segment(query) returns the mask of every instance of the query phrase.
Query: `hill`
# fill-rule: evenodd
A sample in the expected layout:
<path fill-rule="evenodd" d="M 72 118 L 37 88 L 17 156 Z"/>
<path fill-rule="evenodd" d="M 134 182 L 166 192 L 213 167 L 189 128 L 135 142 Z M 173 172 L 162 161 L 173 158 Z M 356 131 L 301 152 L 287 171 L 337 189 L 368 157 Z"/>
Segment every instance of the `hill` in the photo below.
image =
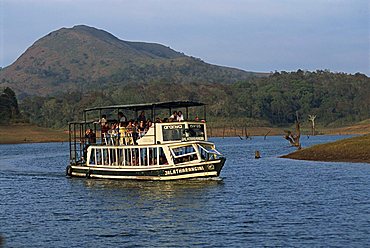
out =
<path fill-rule="evenodd" d="M 37 41 L 30 47 L 11 65 L 0 71 L 0 86 L 8 86 L 15 90 L 18 96 L 22 99 L 27 95 L 37 95 L 41 96 L 52 95 L 58 92 L 100 90 L 109 87 L 121 87 L 126 84 L 131 83 L 169 82 L 178 83 L 231 83 L 257 75 L 265 75 L 236 69 L 212 65 L 204 62 L 196 58 L 187 56 L 168 47 L 156 43 L 133 42 L 121 40 L 106 31 L 83 25 L 79 25 L 72 28 L 63 28 L 50 33 Z"/>
<path fill-rule="evenodd" d="M 303 149 L 281 157 L 301 160 L 330 161 L 337 162 L 363 162 L 370 163 L 370 134 L 368 135 L 340 140 L 335 142 L 324 144 L 316 145 L 309 148 Z"/>

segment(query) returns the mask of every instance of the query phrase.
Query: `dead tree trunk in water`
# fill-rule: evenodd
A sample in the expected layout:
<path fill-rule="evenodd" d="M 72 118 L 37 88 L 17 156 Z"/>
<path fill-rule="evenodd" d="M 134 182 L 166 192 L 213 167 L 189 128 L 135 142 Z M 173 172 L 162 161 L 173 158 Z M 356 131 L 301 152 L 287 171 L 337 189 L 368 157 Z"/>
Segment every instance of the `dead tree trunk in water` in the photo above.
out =
<path fill-rule="evenodd" d="M 316 115 L 308 115 L 310 121 L 311 121 L 312 134 L 314 137 L 316 132 L 315 129 L 315 123 Z"/>
<path fill-rule="evenodd" d="M 298 111 L 296 114 L 296 121 L 295 126 L 296 128 L 295 133 L 292 132 L 288 130 L 289 131 L 284 131 L 286 134 L 284 138 L 288 140 L 292 146 L 297 147 L 298 150 L 301 149 L 300 138 L 301 133 L 300 128 L 300 123 L 298 115 Z"/>
<path fill-rule="evenodd" d="M 270 129 L 264 136 L 264 140 L 266 140 L 266 136 L 272 131 Z"/>

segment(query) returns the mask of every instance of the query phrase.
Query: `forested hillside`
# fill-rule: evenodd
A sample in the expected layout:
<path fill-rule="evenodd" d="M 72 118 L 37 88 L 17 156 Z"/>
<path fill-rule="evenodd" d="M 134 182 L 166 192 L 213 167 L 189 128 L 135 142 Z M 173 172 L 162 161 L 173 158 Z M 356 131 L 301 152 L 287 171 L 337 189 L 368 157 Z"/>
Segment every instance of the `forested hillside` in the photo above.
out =
<path fill-rule="evenodd" d="M 307 120 L 307 114 L 317 115 L 317 122 L 323 125 L 332 125 L 336 126 L 353 123 L 370 117 L 370 79 L 362 74 L 351 75 L 326 71 L 306 72 L 299 70 L 295 72 L 277 72 L 266 78 L 254 78 L 237 82 L 233 84 L 205 83 L 174 83 L 156 82 L 136 84 L 132 83 L 121 87 L 115 86 L 109 87 L 103 90 L 87 92 L 78 91 L 60 94 L 52 97 L 28 97 L 22 101 L 21 107 L 24 113 L 33 122 L 43 126 L 58 127 L 64 127 L 68 121 L 75 119 L 81 119 L 81 110 L 88 107 L 118 104 L 125 104 L 175 100 L 193 100 L 207 103 L 207 116 L 214 122 L 220 125 L 226 124 L 235 126 L 248 124 L 254 120 L 259 120 L 255 123 L 269 123 L 276 126 L 293 124 L 297 110 L 303 121 Z M 240 120 L 244 123 L 236 123 Z"/>

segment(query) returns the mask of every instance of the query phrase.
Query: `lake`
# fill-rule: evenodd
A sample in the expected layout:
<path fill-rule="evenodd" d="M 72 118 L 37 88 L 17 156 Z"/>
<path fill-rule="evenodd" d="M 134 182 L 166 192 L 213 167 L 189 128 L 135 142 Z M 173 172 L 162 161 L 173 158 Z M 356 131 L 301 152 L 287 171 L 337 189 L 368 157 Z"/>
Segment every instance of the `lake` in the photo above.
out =
<path fill-rule="evenodd" d="M 251 140 L 232 138 L 212 138 L 218 149 L 228 158 L 219 178 L 161 182 L 114 181 L 74 178 L 65 178 L 65 169 L 68 162 L 68 143 L 0 145 L 0 234 L 5 241 L 5 247 L 263 247 L 269 246 L 298 247 L 370 247 L 370 164 L 360 163 L 336 163 L 299 161 L 277 158 L 294 150 L 283 137 L 255 137 Z M 317 136 L 301 138 L 304 146 L 336 140 L 344 136 Z M 261 159 L 254 159 L 255 150 L 261 151 Z"/>

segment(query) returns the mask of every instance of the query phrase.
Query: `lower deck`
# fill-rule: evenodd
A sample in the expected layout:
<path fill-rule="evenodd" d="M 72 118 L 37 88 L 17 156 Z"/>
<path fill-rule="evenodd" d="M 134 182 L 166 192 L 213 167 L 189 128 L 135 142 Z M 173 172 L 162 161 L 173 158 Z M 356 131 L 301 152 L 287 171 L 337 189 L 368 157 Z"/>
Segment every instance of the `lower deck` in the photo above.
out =
<path fill-rule="evenodd" d="M 225 162 L 225 158 L 220 158 L 220 159 L 209 161 L 204 161 L 197 163 L 191 163 L 180 165 L 143 166 L 98 166 L 76 165 L 71 165 L 67 167 L 67 175 L 71 176 L 91 178 L 120 179 L 143 180 L 170 180 L 205 177 L 218 177 Z"/>
<path fill-rule="evenodd" d="M 193 141 L 191 142 L 177 142 L 172 144 L 116 146 L 92 145 L 86 148 L 86 158 L 76 163 L 72 163 L 67 168 L 67 175 L 72 176 L 95 178 L 126 179 L 159 180 L 167 180 L 200 177 L 218 177 L 226 159 L 215 149 L 214 143 L 200 141 Z"/>

